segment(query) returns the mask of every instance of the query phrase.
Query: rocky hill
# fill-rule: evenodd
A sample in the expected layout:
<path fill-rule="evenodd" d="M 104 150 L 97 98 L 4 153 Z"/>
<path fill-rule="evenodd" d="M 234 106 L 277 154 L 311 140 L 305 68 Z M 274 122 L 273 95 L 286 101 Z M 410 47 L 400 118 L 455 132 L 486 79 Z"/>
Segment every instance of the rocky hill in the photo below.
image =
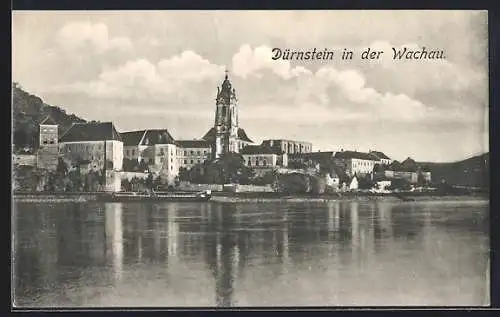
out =
<path fill-rule="evenodd" d="M 49 115 L 53 120 L 59 124 L 59 135 L 61 135 L 70 127 L 72 123 L 87 121 L 73 114 L 67 114 L 66 111 L 56 106 L 45 104 L 42 99 L 25 91 L 19 84 L 14 83 L 12 89 L 13 96 L 12 105 L 13 142 L 14 150 L 25 148 L 36 149 L 38 144 L 38 124 Z"/>

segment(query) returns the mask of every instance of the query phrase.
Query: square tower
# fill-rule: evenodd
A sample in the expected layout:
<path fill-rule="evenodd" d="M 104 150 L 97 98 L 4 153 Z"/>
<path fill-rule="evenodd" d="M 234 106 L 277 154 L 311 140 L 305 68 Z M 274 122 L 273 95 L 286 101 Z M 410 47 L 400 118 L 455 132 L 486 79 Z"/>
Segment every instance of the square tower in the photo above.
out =
<path fill-rule="evenodd" d="M 46 169 L 51 170 L 56 170 L 58 162 L 58 126 L 52 118 L 48 115 L 39 125 L 39 142 L 37 156 L 37 164 L 38 168 Z"/>

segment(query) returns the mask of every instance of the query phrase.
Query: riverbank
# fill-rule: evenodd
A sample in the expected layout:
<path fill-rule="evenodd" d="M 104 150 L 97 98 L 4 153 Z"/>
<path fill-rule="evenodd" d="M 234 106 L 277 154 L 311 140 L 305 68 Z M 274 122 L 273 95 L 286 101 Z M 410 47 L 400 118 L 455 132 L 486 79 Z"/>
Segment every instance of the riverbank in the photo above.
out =
<path fill-rule="evenodd" d="M 335 195 L 311 196 L 293 196 L 271 197 L 246 197 L 238 195 L 234 195 L 230 196 L 216 196 L 212 197 L 211 201 L 223 203 L 258 203 L 295 202 L 311 202 L 316 203 L 336 201 L 358 201 L 362 202 L 371 201 L 381 201 L 408 202 L 421 202 L 432 201 L 436 202 L 451 201 L 487 201 L 490 199 L 485 196 L 459 195 L 423 195 L 412 197 L 406 197 L 403 199 L 390 195 L 359 195 L 339 196 Z"/>
<path fill-rule="evenodd" d="M 231 193 L 217 192 L 212 195 L 211 201 L 222 203 L 262 203 L 285 202 L 311 202 L 316 203 L 334 201 L 375 201 L 379 200 L 408 202 L 431 201 L 489 201 L 488 195 L 444 195 L 420 193 L 406 193 L 395 196 L 391 194 L 351 193 L 339 195 L 335 194 L 314 195 L 310 194 L 306 194 L 286 195 L 282 193 L 259 193 L 249 192 Z M 13 195 L 14 202 L 31 203 L 67 203 L 71 202 L 78 203 L 96 201 L 98 202 L 103 193 L 19 193 Z"/>

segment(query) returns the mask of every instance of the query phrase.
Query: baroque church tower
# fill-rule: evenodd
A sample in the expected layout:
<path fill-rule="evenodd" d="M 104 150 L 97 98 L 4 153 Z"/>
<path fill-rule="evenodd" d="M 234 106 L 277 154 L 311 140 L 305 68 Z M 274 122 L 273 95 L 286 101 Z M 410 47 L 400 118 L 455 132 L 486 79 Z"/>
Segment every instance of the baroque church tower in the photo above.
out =
<path fill-rule="evenodd" d="M 213 152 L 216 160 L 218 158 L 223 154 L 232 152 L 236 154 L 239 150 L 238 129 L 238 113 L 236 93 L 229 79 L 228 72 L 226 69 L 225 78 L 221 87 L 218 87 L 216 102 L 215 127 L 215 142 Z"/>

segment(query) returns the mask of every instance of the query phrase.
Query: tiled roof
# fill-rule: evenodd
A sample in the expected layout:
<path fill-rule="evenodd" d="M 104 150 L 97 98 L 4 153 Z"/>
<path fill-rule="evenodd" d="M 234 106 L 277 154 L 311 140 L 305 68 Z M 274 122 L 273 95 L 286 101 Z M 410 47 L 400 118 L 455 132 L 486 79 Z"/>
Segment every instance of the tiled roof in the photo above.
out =
<path fill-rule="evenodd" d="M 269 147 L 260 145 L 249 145 L 245 147 L 241 150 L 241 154 L 253 155 L 262 154 L 272 154 L 281 155 L 281 150 L 274 148 Z"/>
<path fill-rule="evenodd" d="M 125 147 L 126 146 L 135 146 L 139 145 L 140 142 L 146 131 L 147 130 L 140 130 L 136 131 L 132 131 L 126 132 L 121 133 L 122 139 Z"/>
<path fill-rule="evenodd" d="M 178 140 L 174 143 L 178 144 L 176 145 L 183 148 L 209 148 L 211 147 L 211 143 L 205 140 Z"/>
<path fill-rule="evenodd" d="M 122 141 L 121 135 L 117 131 L 114 126 L 112 122 L 107 122 L 103 123 L 74 123 L 64 135 L 60 138 L 59 142 L 67 142 L 90 141 L 94 141 L 113 140 Z"/>
<path fill-rule="evenodd" d="M 369 153 L 360 152 L 352 151 L 342 151 L 340 152 L 336 152 L 335 154 L 335 158 L 342 159 L 356 159 L 365 160 L 378 161 L 380 160 L 376 156 Z"/>
<path fill-rule="evenodd" d="M 298 159 L 313 160 L 328 159 L 333 157 L 334 153 L 335 152 L 309 152 L 305 153 L 299 153 L 289 154 L 290 159 Z"/>
<path fill-rule="evenodd" d="M 49 116 L 48 115 L 45 119 L 40 122 L 40 125 L 57 125 L 57 123 Z"/>
<path fill-rule="evenodd" d="M 242 128 L 238 128 L 238 139 L 244 141 L 251 143 L 253 143 L 253 141 L 248 137 L 246 133 Z M 203 137 L 203 139 L 209 141 L 213 141 L 215 138 L 215 128 L 211 128 Z"/>
<path fill-rule="evenodd" d="M 375 155 L 377 158 L 382 159 L 390 159 L 389 157 L 382 152 L 376 151 L 370 151 L 370 154 Z"/>
<path fill-rule="evenodd" d="M 166 144 L 174 144 L 175 141 L 168 131 L 167 129 L 150 129 L 152 130 L 147 130 L 144 136 L 141 141 L 140 145 L 145 145 Z"/>

